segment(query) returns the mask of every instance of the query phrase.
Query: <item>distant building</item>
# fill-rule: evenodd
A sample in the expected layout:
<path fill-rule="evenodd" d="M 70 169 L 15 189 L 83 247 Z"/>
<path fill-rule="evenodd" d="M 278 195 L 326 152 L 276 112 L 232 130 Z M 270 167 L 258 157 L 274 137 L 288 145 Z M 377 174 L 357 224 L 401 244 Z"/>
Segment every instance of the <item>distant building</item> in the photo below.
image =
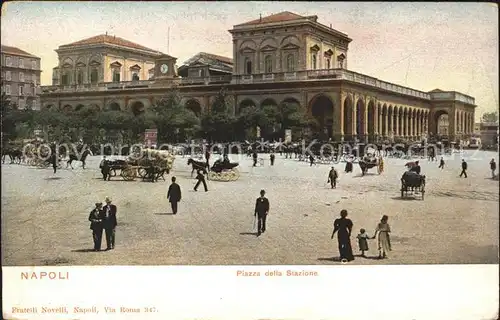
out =
<path fill-rule="evenodd" d="M 6 94 L 10 101 L 21 109 L 29 107 L 35 110 L 40 110 L 40 92 L 41 58 L 15 47 L 1 45 L 1 62 L 2 92 Z"/>
<path fill-rule="evenodd" d="M 480 125 L 480 136 L 482 143 L 483 146 L 489 146 L 493 145 L 498 144 L 499 129 L 499 125 L 498 122 L 481 122 Z"/>

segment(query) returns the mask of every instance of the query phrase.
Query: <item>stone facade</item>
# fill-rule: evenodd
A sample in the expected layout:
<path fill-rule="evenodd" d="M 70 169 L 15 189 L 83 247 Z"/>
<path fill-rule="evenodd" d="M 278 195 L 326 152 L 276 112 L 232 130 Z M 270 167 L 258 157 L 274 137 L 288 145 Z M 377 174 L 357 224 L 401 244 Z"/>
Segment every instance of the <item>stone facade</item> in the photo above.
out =
<path fill-rule="evenodd" d="M 2 81 L 2 93 L 5 93 L 12 103 L 17 105 L 21 109 L 29 107 L 35 110 L 40 109 L 40 91 L 41 59 L 18 48 L 1 45 L 1 63 L 2 69 L 1 73 Z"/>
<path fill-rule="evenodd" d="M 448 134 L 452 139 L 464 137 L 473 133 L 475 103 L 474 98 L 457 92 L 436 90 L 424 92 L 390 83 L 352 71 L 347 70 L 348 44 L 352 41 L 345 34 L 318 23 L 316 17 L 303 17 L 286 12 L 234 26 L 230 31 L 233 36 L 233 74 L 200 77 L 199 71 L 191 77 L 189 70 L 200 67 L 195 63 L 186 67 L 185 77 L 158 77 L 152 81 L 139 81 L 135 84 L 125 84 L 119 87 L 111 86 L 104 81 L 104 71 L 102 80 L 94 90 L 65 90 L 59 86 L 48 87 L 43 95 L 43 106 L 49 108 L 74 108 L 80 105 L 92 105 L 103 110 L 112 109 L 137 112 L 150 107 L 156 99 L 162 97 L 175 86 L 182 93 L 184 104 L 198 115 L 209 111 L 214 98 L 223 86 L 234 101 L 234 113 L 238 114 L 246 106 L 274 106 L 278 108 L 284 103 L 294 103 L 305 109 L 316 118 L 326 138 L 351 140 L 355 138 L 371 141 L 400 138 L 416 140 L 428 135 L 437 135 L 440 115 L 448 114 Z M 100 60 L 103 65 L 111 64 L 111 60 Z M 108 49 L 101 49 L 100 55 L 104 57 Z M 87 58 L 87 63 L 92 63 L 92 58 Z M 210 70 L 210 61 L 206 67 Z"/>

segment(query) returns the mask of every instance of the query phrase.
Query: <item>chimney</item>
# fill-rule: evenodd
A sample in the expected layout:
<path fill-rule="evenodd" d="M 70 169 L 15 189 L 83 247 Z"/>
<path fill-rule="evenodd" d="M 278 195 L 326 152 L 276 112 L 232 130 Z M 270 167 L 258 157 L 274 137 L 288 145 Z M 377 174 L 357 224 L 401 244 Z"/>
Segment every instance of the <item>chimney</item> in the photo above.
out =
<path fill-rule="evenodd" d="M 262 14 L 260 14 L 260 22 L 262 22 Z"/>
<path fill-rule="evenodd" d="M 332 24 L 330 24 L 330 29 L 332 29 Z"/>
<path fill-rule="evenodd" d="M 106 35 L 107 37 L 108 33 L 106 30 Z"/>

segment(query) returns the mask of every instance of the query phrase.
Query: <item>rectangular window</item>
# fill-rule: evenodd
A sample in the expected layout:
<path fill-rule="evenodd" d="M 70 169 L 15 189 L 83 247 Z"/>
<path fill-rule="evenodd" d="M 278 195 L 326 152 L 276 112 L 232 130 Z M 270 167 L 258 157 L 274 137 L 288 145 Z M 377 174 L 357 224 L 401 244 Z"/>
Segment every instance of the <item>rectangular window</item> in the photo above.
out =
<path fill-rule="evenodd" d="M 25 101 L 23 99 L 19 99 L 18 104 L 18 109 L 23 110 L 25 106 Z"/>
<path fill-rule="evenodd" d="M 37 102 L 38 101 L 34 100 L 32 102 L 32 110 L 36 110 L 37 108 Z"/>
<path fill-rule="evenodd" d="M 11 57 L 7 57 L 5 58 L 6 66 L 11 66 L 12 64 Z"/>
<path fill-rule="evenodd" d="M 37 69 L 37 65 L 36 60 L 33 60 L 32 63 L 32 69 Z"/>
<path fill-rule="evenodd" d="M 24 74 L 25 73 L 21 72 L 19 74 L 19 80 L 20 82 L 24 82 Z"/>
<path fill-rule="evenodd" d="M 20 68 L 24 68 L 24 62 L 22 58 L 20 58 L 19 61 L 19 66 Z"/>
<path fill-rule="evenodd" d="M 11 81 L 11 72 L 10 71 L 6 71 L 6 75 L 5 73 L 6 77 L 7 82 L 8 81 Z"/>
<path fill-rule="evenodd" d="M 5 88 L 5 93 L 8 95 L 12 94 L 11 93 L 11 87 L 10 85 L 6 85 Z"/>
<path fill-rule="evenodd" d="M 24 94 L 24 86 L 20 85 L 19 88 L 19 96 L 23 96 Z"/>

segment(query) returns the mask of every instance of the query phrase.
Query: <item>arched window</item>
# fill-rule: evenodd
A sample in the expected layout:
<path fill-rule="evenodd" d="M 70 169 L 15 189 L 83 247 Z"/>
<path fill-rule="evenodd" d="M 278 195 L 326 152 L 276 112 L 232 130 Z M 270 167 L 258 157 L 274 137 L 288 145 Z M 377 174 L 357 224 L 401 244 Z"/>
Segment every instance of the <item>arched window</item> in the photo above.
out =
<path fill-rule="evenodd" d="M 138 81 L 140 80 L 139 76 L 137 72 L 134 72 L 132 75 L 132 81 Z"/>
<path fill-rule="evenodd" d="M 245 73 L 249 75 L 252 74 L 252 63 L 250 59 L 249 58 L 245 58 Z"/>
<path fill-rule="evenodd" d="M 316 54 L 312 54 L 311 61 L 311 66 L 314 71 L 317 67 L 317 58 Z"/>
<path fill-rule="evenodd" d="M 331 65 L 330 58 L 326 58 L 326 69 L 330 69 Z"/>
<path fill-rule="evenodd" d="M 265 73 L 272 73 L 273 71 L 272 61 L 272 57 L 271 55 L 267 55 L 266 57 L 265 55 Z"/>
<path fill-rule="evenodd" d="M 91 72 L 90 79 L 91 84 L 97 84 L 98 82 L 98 72 L 97 68 L 92 68 Z"/>
<path fill-rule="evenodd" d="M 63 71 L 61 77 L 61 83 L 63 86 L 67 86 L 70 85 L 70 75 L 69 71 Z"/>
<path fill-rule="evenodd" d="M 113 70 L 113 80 L 111 81 L 116 82 L 120 82 L 120 70 L 116 68 L 114 69 Z"/>
<path fill-rule="evenodd" d="M 287 71 L 289 72 L 293 72 L 295 70 L 295 66 L 294 55 L 292 54 L 288 54 L 286 60 Z"/>
<path fill-rule="evenodd" d="M 77 71 L 77 84 L 81 85 L 82 83 L 83 85 L 83 72 L 81 69 Z"/>

